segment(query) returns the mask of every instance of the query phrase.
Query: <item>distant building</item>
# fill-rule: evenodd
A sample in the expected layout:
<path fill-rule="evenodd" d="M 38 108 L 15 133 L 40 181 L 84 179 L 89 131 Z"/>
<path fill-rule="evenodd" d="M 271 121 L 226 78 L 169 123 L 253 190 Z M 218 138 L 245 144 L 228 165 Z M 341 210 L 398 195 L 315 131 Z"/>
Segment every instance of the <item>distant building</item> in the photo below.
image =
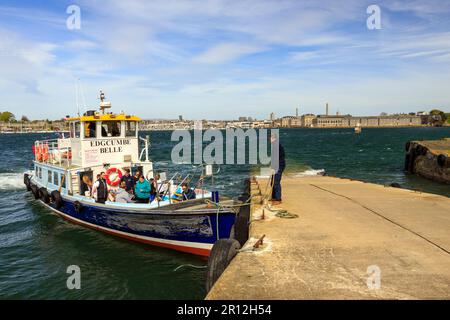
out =
<path fill-rule="evenodd" d="M 313 119 L 313 126 L 316 127 L 345 127 L 349 126 L 348 123 L 347 117 L 343 116 L 334 116 L 324 115 L 320 115 Z"/>
<path fill-rule="evenodd" d="M 179 121 L 183 121 L 183 116 L 181 115 L 179 115 Z"/>
<path fill-rule="evenodd" d="M 296 118 L 291 119 L 290 123 L 290 127 L 301 127 L 301 118 L 297 117 L 294 117 Z"/>
<path fill-rule="evenodd" d="M 248 121 L 248 118 L 246 117 L 239 117 L 238 120 L 240 122 L 244 122 Z"/>
<path fill-rule="evenodd" d="M 281 127 L 300 127 L 301 125 L 301 119 L 297 117 L 293 116 L 286 116 L 282 118 L 281 119 Z"/>
<path fill-rule="evenodd" d="M 305 114 L 300 117 L 301 125 L 303 127 L 312 127 L 313 123 L 313 120 L 317 117 L 313 114 Z"/>
<path fill-rule="evenodd" d="M 354 127 L 358 126 L 365 127 L 384 127 L 407 126 L 417 126 L 422 124 L 422 120 L 420 116 L 412 115 L 402 115 L 380 116 L 375 116 L 355 117 L 348 115 L 344 115 L 340 116 L 338 115 L 334 116 L 318 115 L 313 121 L 313 127 Z"/>
<path fill-rule="evenodd" d="M 276 120 L 275 119 L 275 113 L 271 112 L 273 113 L 270 113 L 270 115 L 269 119 L 272 121 Z"/>

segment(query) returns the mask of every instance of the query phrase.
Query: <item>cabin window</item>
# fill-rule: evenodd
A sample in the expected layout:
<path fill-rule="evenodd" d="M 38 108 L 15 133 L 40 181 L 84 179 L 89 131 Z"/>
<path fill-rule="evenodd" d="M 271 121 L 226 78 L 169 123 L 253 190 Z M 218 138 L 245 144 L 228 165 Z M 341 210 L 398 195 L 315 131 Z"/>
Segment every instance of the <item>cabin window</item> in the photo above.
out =
<path fill-rule="evenodd" d="M 53 178 L 52 171 L 49 170 L 47 174 L 48 174 L 48 183 L 53 184 Z"/>
<path fill-rule="evenodd" d="M 80 122 L 77 122 L 74 124 L 75 128 L 75 138 L 79 138 L 80 136 L 80 132 L 81 126 Z"/>
<path fill-rule="evenodd" d="M 96 122 L 94 121 L 90 121 L 92 122 L 85 122 L 84 125 L 84 132 L 85 138 L 96 138 Z"/>
<path fill-rule="evenodd" d="M 136 122 L 132 121 L 129 121 L 125 122 L 126 133 L 126 137 L 135 137 L 137 129 Z"/>
<path fill-rule="evenodd" d="M 102 122 L 101 129 L 102 127 L 102 137 L 120 137 L 121 133 L 121 125 L 120 121 L 105 121 L 107 122 Z"/>
<path fill-rule="evenodd" d="M 42 179 L 42 169 L 43 168 L 39 167 L 37 169 L 37 174 L 39 179 Z"/>
<path fill-rule="evenodd" d="M 55 185 L 59 185 L 58 173 L 56 172 L 54 172 L 53 175 L 53 184 Z"/>

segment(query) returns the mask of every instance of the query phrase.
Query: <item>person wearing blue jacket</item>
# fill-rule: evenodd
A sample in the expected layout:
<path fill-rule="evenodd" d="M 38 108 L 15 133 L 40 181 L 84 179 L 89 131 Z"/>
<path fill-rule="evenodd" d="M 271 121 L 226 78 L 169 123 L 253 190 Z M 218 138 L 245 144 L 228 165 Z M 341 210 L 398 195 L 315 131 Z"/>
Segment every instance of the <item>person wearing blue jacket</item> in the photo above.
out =
<path fill-rule="evenodd" d="M 145 179 L 143 175 L 141 175 L 136 183 L 135 188 L 135 192 L 136 202 L 141 203 L 149 203 L 151 187 L 149 182 Z"/>

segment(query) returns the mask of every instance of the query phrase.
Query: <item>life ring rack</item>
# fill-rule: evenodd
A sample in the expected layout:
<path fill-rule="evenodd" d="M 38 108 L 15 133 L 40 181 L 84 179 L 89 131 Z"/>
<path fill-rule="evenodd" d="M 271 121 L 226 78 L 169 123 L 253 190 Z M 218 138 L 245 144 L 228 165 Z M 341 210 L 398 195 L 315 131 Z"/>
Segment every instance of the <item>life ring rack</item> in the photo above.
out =
<path fill-rule="evenodd" d="M 106 180 L 107 184 L 113 187 L 115 187 L 119 185 L 122 177 L 123 175 L 120 169 L 116 168 L 110 168 L 106 171 L 105 176 L 106 174 Z M 115 177 L 113 180 L 110 178 L 113 173 Z"/>

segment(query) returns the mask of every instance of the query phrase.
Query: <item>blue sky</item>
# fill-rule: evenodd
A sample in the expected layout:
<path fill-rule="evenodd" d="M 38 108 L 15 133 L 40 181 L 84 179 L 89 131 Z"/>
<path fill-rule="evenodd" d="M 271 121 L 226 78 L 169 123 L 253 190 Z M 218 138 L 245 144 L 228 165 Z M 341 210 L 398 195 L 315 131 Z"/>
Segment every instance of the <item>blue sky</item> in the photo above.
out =
<path fill-rule="evenodd" d="M 278 116 L 294 114 L 296 106 L 300 108 L 300 113 L 323 113 L 327 101 L 333 113 L 366 115 L 427 110 L 438 107 L 450 112 L 450 1 L 435 0 L 383 1 L 348 0 L 300 1 L 235 0 L 145 1 L 19 1 L 0 0 L 0 111 L 10 110 L 18 117 L 25 115 L 31 118 L 57 118 L 76 113 L 76 83 L 79 78 L 89 110 L 97 106 L 98 90 L 104 89 L 116 112 L 123 110 L 148 118 L 174 118 L 180 115 L 190 119 L 231 119 L 249 115 L 263 120 L 273 111 Z M 377 4 L 381 10 L 381 30 L 369 30 L 366 25 L 367 6 Z M 67 7 L 74 4 L 81 8 L 81 30 L 70 30 L 66 27 Z M 84 112 L 83 98 L 79 95 L 79 104 Z"/>

